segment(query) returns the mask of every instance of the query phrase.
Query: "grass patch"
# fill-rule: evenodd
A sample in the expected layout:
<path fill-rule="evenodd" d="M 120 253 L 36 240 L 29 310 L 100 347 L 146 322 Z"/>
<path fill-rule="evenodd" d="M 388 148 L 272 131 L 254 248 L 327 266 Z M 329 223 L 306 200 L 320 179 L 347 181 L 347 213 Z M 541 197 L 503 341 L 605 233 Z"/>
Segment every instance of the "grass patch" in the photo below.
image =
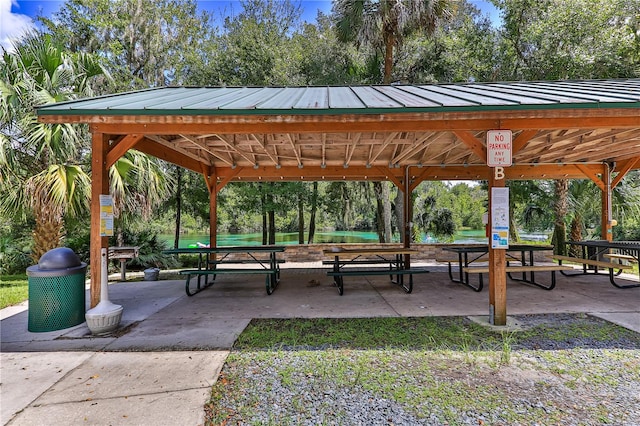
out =
<path fill-rule="evenodd" d="M 556 316 L 529 316 L 520 318 L 527 324 L 521 331 L 499 332 L 459 317 L 319 319 L 254 319 L 238 338 L 205 407 L 207 425 L 232 424 L 260 425 L 271 424 L 393 424 L 573 424 L 577 418 L 584 424 L 633 424 L 640 419 L 639 399 L 632 390 L 640 388 L 640 335 L 586 314 Z M 601 395 L 616 395 L 610 401 L 602 402 Z M 562 350 L 539 350 L 562 345 Z"/>
<path fill-rule="evenodd" d="M 28 282 L 26 274 L 22 274 L 18 275 L 0 275 L 0 309 L 20 303 L 28 299 Z"/>
<path fill-rule="evenodd" d="M 318 318 L 306 319 L 253 319 L 234 344 L 235 350 L 282 350 L 342 348 L 361 349 L 380 349 L 397 348 L 413 350 L 453 350 L 462 352 L 484 350 L 499 350 L 507 357 L 512 348 L 551 349 L 558 344 L 576 346 L 605 341 L 617 346 L 640 345 L 640 334 L 600 319 L 582 314 L 557 316 L 560 321 L 545 321 L 545 315 L 538 315 L 539 320 L 531 326 L 525 326 L 519 331 L 496 331 L 476 323 L 464 317 L 341 318 L 337 319 Z M 520 321 L 527 323 L 528 317 L 522 316 Z"/>

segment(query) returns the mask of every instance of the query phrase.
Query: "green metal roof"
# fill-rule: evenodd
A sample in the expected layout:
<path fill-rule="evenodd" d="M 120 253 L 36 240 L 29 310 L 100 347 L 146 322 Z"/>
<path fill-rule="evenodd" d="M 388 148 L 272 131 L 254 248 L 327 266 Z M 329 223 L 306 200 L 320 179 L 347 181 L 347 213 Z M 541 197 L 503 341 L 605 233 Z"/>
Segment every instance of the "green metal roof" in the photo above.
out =
<path fill-rule="evenodd" d="M 38 108 L 38 115 L 169 115 L 298 114 L 335 114 L 339 113 L 360 114 L 418 112 L 542 109 L 555 108 L 640 108 L 640 79 L 619 79 L 612 80 L 546 81 L 417 85 L 316 87 L 166 87 L 46 105 Z"/>

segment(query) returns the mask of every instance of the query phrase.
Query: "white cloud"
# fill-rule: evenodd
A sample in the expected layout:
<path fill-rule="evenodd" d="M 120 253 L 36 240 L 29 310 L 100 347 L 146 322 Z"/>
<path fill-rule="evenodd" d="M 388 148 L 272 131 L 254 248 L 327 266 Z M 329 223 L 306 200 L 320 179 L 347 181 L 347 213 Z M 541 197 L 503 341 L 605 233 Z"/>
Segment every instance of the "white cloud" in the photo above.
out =
<path fill-rule="evenodd" d="M 13 50 L 12 41 L 21 36 L 29 30 L 35 28 L 32 20 L 29 16 L 10 12 L 12 4 L 17 4 L 16 0 L 0 0 L 0 45 L 9 51 Z"/>

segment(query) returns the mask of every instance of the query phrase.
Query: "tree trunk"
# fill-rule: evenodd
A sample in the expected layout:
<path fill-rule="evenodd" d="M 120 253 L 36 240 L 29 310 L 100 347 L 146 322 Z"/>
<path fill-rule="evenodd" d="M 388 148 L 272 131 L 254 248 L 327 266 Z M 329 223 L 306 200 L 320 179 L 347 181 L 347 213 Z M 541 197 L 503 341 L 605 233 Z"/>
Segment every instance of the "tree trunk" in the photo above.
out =
<path fill-rule="evenodd" d="M 567 200 L 568 196 L 568 180 L 564 179 L 554 180 L 555 190 L 555 197 L 554 210 L 555 218 L 554 231 L 555 253 L 561 255 L 566 255 L 566 229 L 565 220 L 568 210 L 568 204 Z"/>
<path fill-rule="evenodd" d="M 266 245 L 268 241 L 268 224 L 267 220 L 266 201 L 267 201 L 266 196 L 264 192 L 264 188 L 260 184 L 261 190 L 261 202 L 262 224 L 262 245 Z"/>
<path fill-rule="evenodd" d="M 275 244 L 275 235 L 276 231 L 275 222 L 275 212 L 272 208 L 268 211 L 269 231 L 269 244 L 271 245 Z"/>
<path fill-rule="evenodd" d="M 570 239 L 573 241 L 581 241 L 582 239 L 583 226 L 582 225 L 582 219 L 581 215 L 576 213 L 573 218 L 570 225 Z M 577 257 L 581 257 L 582 255 L 580 247 L 575 245 L 571 245 L 569 255 Z"/>
<path fill-rule="evenodd" d="M 384 64 L 384 69 L 383 84 L 387 85 L 391 83 L 391 76 L 393 64 L 393 50 L 395 42 L 395 38 L 392 32 L 386 31 L 384 38 L 385 47 Z"/>
<path fill-rule="evenodd" d="M 268 244 L 272 245 L 275 244 L 275 233 L 276 229 L 275 224 L 275 214 L 273 196 L 274 191 L 273 190 L 274 183 L 272 182 L 268 183 L 267 203 L 268 225 Z"/>
<path fill-rule="evenodd" d="M 404 243 L 405 239 L 405 230 L 403 226 L 404 225 L 404 192 L 398 188 L 396 196 L 394 201 L 395 207 L 395 213 L 398 226 L 398 229 L 400 237 L 400 242 Z"/>
<path fill-rule="evenodd" d="M 318 182 L 314 180 L 313 185 L 313 190 L 311 202 L 311 210 L 309 226 L 309 234 L 307 243 L 312 244 L 314 239 L 315 229 L 316 223 L 315 222 L 317 209 L 318 187 Z"/>
<path fill-rule="evenodd" d="M 382 196 L 382 191 L 381 182 L 374 182 L 374 191 L 376 198 L 376 228 L 378 235 L 380 244 L 385 242 L 384 237 L 385 237 L 384 228 L 384 219 L 383 221 L 384 214 L 384 210 Z"/>
<path fill-rule="evenodd" d="M 386 182 L 374 182 L 374 190 L 376 195 L 377 205 L 377 213 L 376 222 L 379 239 L 380 243 L 391 242 L 391 207 L 389 187 Z"/>
<path fill-rule="evenodd" d="M 391 214 L 391 207 L 390 192 L 389 183 L 385 182 L 382 182 L 383 204 L 384 224 L 385 238 L 385 242 L 391 242 L 392 238 L 391 221 L 392 212 Z"/>
<path fill-rule="evenodd" d="M 33 233 L 33 239 L 34 243 L 31 253 L 32 262 L 37 263 L 43 254 L 50 250 L 60 246 L 64 235 L 62 218 L 56 214 L 46 212 L 49 210 L 45 207 L 43 210 L 37 211 L 35 215 L 36 223 Z"/>
<path fill-rule="evenodd" d="M 179 248 L 179 242 L 181 226 L 181 195 L 182 167 L 176 167 L 176 214 L 175 227 L 174 248 Z"/>
<path fill-rule="evenodd" d="M 304 204 L 302 194 L 298 194 L 298 242 L 300 245 L 304 244 Z"/>

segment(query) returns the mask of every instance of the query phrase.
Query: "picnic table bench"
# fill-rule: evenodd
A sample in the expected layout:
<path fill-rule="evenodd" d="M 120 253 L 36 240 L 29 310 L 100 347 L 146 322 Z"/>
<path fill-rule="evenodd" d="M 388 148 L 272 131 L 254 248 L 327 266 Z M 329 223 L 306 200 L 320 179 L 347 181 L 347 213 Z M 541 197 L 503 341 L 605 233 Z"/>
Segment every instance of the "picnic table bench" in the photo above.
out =
<path fill-rule="evenodd" d="M 507 265 L 507 275 L 512 280 L 536 286 L 548 290 L 555 288 L 555 271 L 559 270 L 556 265 L 534 265 L 534 253 L 538 251 L 547 251 L 552 250 L 552 246 L 544 246 L 525 244 L 513 244 L 506 249 Z M 489 248 L 487 244 L 476 244 L 459 246 L 444 247 L 443 250 L 452 252 L 458 255 L 449 265 L 449 277 L 454 282 L 462 284 L 478 292 L 482 291 L 484 284 L 482 274 L 489 272 L 489 266 L 477 266 L 471 264 L 482 262 L 488 262 L 488 256 Z M 537 282 L 535 278 L 535 272 L 550 271 L 552 283 L 548 285 Z M 479 273 L 478 285 L 473 285 L 468 276 L 473 273 Z M 451 264 L 458 261 L 458 277 L 453 277 Z M 521 277 L 515 277 L 514 273 L 521 273 Z M 512 261 L 520 265 L 510 265 Z"/>
<path fill-rule="evenodd" d="M 324 255 L 333 259 L 322 263 L 332 265 L 332 269 L 326 274 L 332 277 L 340 295 L 344 294 L 344 277 L 365 276 L 382 276 L 389 275 L 391 282 L 402 287 L 406 293 L 411 293 L 413 288 L 413 275 L 428 273 L 429 271 L 423 268 L 411 268 L 409 263 L 405 262 L 404 256 L 418 253 L 416 249 L 400 248 L 349 249 L 337 247 L 323 250 Z M 408 283 L 405 284 L 404 276 L 408 274 Z M 382 264 L 389 265 L 385 268 L 378 267 Z M 364 267 L 368 265 L 374 268 Z"/>
<path fill-rule="evenodd" d="M 250 274 L 265 275 L 265 284 L 267 295 L 272 294 L 280 280 L 280 264 L 283 260 L 277 258 L 277 253 L 284 252 L 284 246 L 240 246 L 183 248 L 166 250 L 162 253 L 169 254 L 195 254 L 199 256 L 198 269 L 187 269 L 178 271 L 179 275 L 186 275 L 185 289 L 188 296 L 192 296 L 214 284 L 217 275 L 236 274 Z M 195 291 L 191 291 L 191 281 L 193 277 L 197 277 Z M 255 268 L 239 267 L 244 264 L 255 264 L 260 266 Z M 204 256 L 216 255 L 214 259 L 203 259 Z M 238 254 L 247 256 L 245 258 L 231 257 Z M 210 283 L 208 277 L 212 278 Z"/>
<path fill-rule="evenodd" d="M 638 288 L 640 284 L 622 284 L 616 281 L 616 277 L 620 276 L 623 271 L 633 269 L 630 263 L 637 263 L 640 256 L 640 242 L 636 241 L 620 241 L 590 240 L 586 241 L 568 241 L 567 245 L 569 249 L 569 253 L 578 253 L 572 256 L 556 255 L 551 256 L 552 259 L 557 260 L 559 264 L 566 262 L 572 262 L 583 267 L 574 273 L 561 272 L 566 276 L 570 276 L 590 274 L 598 274 L 604 271 L 609 276 L 609 280 L 612 285 L 621 289 Z"/>
<path fill-rule="evenodd" d="M 546 290 L 552 290 L 556 284 L 556 271 L 570 270 L 574 269 L 570 266 L 562 265 L 557 265 L 508 265 L 505 267 L 508 277 L 515 281 L 521 281 L 528 284 L 531 284 Z M 532 277 L 535 272 L 551 272 L 551 281 L 550 285 L 544 285 L 532 278 L 529 280 L 519 278 L 515 278 L 510 274 L 515 273 L 530 273 Z M 489 266 L 469 266 L 462 268 L 466 274 L 473 273 L 479 274 L 480 289 L 483 281 L 482 274 L 489 273 Z"/>

